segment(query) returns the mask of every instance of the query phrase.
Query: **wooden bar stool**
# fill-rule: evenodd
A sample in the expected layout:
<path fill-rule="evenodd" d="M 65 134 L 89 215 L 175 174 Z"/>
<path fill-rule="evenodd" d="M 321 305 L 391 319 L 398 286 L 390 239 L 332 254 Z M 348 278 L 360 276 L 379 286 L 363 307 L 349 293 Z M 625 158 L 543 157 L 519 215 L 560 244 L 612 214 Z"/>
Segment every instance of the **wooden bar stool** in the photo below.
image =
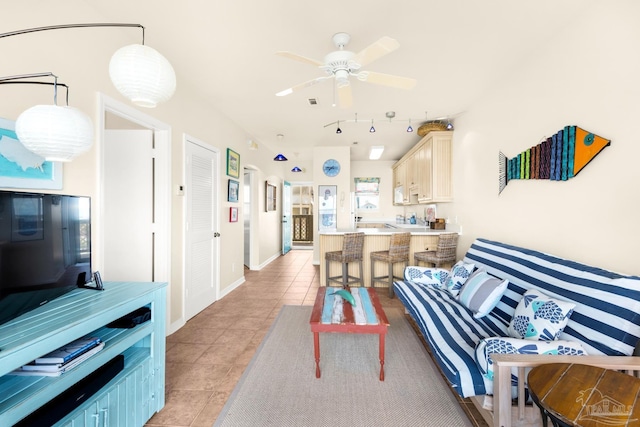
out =
<path fill-rule="evenodd" d="M 429 251 L 415 252 L 414 255 L 415 265 L 419 266 L 421 261 L 422 262 L 430 264 L 437 268 L 444 264 L 454 264 L 456 261 L 456 256 L 458 237 L 458 233 L 448 233 L 444 234 L 440 234 L 438 240 L 437 246 L 435 251 Z"/>
<path fill-rule="evenodd" d="M 402 279 L 402 277 L 394 276 L 393 271 L 394 263 L 403 262 L 406 268 L 409 261 L 409 253 L 411 234 L 407 232 L 408 233 L 395 233 L 391 235 L 391 238 L 389 250 L 383 251 L 375 251 L 370 253 L 371 261 L 371 286 L 373 287 L 376 281 L 386 282 L 389 286 L 389 297 L 393 298 L 394 294 L 393 287 L 393 278 Z M 388 264 L 388 275 L 376 277 L 374 274 L 375 266 L 375 261 L 381 261 Z"/>
<path fill-rule="evenodd" d="M 363 256 L 364 234 L 363 232 L 356 233 L 344 233 L 343 247 L 341 251 L 333 251 L 325 253 L 325 275 L 327 279 L 327 286 L 330 286 L 330 282 L 335 282 L 340 284 L 344 287 L 354 283 L 361 283 L 364 287 L 363 276 Z M 342 274 L 338 276 L 329 277 L 329 263 L 332 261 L 342 262 Z M 348 274 L 348 264 L 351 262 L 359 262 L 359 271 L 360 277 L 356 277 Z"/>

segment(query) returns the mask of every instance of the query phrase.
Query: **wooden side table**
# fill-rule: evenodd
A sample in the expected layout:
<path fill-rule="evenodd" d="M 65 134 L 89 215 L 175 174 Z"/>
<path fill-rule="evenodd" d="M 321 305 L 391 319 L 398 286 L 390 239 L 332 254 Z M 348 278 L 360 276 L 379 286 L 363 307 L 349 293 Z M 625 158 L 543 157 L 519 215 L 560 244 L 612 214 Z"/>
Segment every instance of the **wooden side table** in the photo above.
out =
<path fill-rule="evenodd" d="M 544 427 L 547 425 L 546 415 L 550 418 L 555 426 L 604 427 L 640 426 L 640 379 L 620 372 L 589 365 L 562 363 L 552 363 L 535 366 L 528 375 L 528 386 L 533 400 L 541 408 Z"/>

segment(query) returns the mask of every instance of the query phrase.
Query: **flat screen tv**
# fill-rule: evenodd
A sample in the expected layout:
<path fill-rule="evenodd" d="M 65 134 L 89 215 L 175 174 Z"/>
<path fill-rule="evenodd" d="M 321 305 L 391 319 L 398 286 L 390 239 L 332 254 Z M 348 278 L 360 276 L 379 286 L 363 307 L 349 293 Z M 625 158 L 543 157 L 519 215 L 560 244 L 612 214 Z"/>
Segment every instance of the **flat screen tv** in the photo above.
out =
<path fill-rule="evenodd" d="M 91 280 L 91 217 L 89 197 L 53 194 L 43 194 L 0 190 L 0 324 L 4 323 L 40 306 Z"/>

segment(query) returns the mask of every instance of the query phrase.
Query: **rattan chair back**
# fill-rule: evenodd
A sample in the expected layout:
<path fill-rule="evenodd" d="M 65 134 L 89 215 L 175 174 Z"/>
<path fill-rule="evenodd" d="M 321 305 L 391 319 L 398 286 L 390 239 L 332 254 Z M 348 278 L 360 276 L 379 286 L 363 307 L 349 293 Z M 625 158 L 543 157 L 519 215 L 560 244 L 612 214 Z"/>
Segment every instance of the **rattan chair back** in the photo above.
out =
<path fill-rule="evenodd" d="M 389 252 L 389 258 L 392 260 L 408 260 L 409 256 L 410 244 L 411 238 L 411 234 L 407 232 L 408 233 L 395 233 L 391 235 L 390 245 Z"/>

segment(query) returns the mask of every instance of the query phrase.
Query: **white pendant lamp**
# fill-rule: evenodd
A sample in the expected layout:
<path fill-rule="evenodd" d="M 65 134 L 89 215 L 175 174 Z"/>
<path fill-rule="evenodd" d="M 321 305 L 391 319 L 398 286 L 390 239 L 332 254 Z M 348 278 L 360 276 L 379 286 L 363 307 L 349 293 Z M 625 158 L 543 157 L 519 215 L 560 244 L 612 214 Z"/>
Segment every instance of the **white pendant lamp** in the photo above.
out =
<path fill-rule="evenodd" d="M 142 107 L 153 108 L 159 103 L 166 101 L 172 97 L 176 87 L 176 78 L 174 70 L 167 59 L 154 49 L 145 45 L 133 44 L 121 48 L 115 52 L 111 59 L 109 67 L 109 74 L 114 85 L 119 92 L 135 104 Z"/>
<path fill-rule="evenodd" d="M 54 161 L 67 162 L 90 149 L 93 143 L 94 137 L 93 125 L 89 117 L 78 109 L 66 106 L 48 105 L 36 105 L 23 112 L 16 121 L 16 133 L 20 142 L 29 150 L 41 156 L 48 161 Z"/>

